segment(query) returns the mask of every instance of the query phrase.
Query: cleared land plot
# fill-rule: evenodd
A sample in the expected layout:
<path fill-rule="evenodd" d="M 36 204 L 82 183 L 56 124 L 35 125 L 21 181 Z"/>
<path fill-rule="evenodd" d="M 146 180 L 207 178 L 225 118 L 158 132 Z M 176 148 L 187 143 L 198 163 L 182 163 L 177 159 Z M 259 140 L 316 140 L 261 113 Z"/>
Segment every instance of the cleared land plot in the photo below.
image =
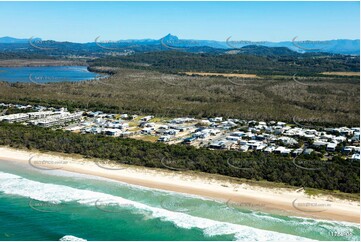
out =
<path fill-rule="evenodd" d="M 346 76 L 360 76 L 360 73 L 358 72 L 323 72 L 320 74 L 327 75 L 331 75 Z"/>
<path fill-rule="evenodd" d="M 189 75 L 208 76 L 217 76 L 230 77 L 247 78 L 261 78 L 254 74 L 235 74 L 219 73 L 215 73 L 197 72 L 185 72 L 180 74 L 184 74 Z"/>

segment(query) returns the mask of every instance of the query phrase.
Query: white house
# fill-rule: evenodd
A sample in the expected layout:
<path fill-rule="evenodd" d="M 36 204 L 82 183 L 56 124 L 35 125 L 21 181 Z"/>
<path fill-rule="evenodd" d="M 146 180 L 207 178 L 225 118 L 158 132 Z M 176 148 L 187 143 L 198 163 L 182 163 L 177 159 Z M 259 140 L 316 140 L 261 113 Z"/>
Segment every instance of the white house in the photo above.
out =
<path fill-rule="evenodd" d="M 264 152 L 268 153 L 272 153 L 276 148 L 275 146 L 269 146 L 265 148 L 264 151 Z"/>
<path fill-rule="evenodd" d="M 116 137 L 120 136 L 122 132 L 120 131 L 122 130 L 116 129 L 105 129 L 103 132 L 107 135 L 111 136 Z"/>
<path fill-rule="evenodd" d="M 360 161 L 360 154 L 356 153 L 358 154 L 353 154 L 351 158 L 352 160 L 356 160 Z"/>
<path fill-rule="evenodd" d="M 241 146 L 240 147 L 240 151 L 244 152 L 248 151 L 249 147 L 248 145 L 243 145 Z"/>
<path fill-rule="evenodd" d="M 158 142 L 168 142 L 170 139 L 170 137 L 168 136 L 161 136 L 158 140 Z"/>
<path fill-rule="evenodd" d="M 237 132 L 233 132 L 229 135 L 231 136 L 240 137 L 244 136 L 245 133 L 244 132 L 236 131 Z"/>
<path fill-rule="evenodd" d="M 145 122 L 147 122 L 153 118 L 153 116 L 146 116 L 142 118 L 141 117 L 140 121 Z"/>
<path fill-rule="evenodd" d="M 337 144 L 338 143 L 330 143 L 332 142 L 328 143 L 326 147 L 326 151 L 334 152 L 336 150 Z"/>

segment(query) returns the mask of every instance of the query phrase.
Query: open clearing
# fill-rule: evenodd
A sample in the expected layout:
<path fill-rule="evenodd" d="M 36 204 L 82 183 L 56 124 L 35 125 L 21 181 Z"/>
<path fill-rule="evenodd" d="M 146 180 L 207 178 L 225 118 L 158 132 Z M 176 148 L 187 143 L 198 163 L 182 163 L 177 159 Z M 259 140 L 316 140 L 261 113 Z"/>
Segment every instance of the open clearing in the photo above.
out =
<path fill-rule="evenodd" d="M 331 75 L 346 76 L 360 76 L 360 73 L 358 72 L 323 72 L 320 74 L 327 75 Z"/>
<path fill-rule="evenodd" d="M 232 77 L 250 78 L 260 78 L 255 74 L 235 74 L 219 73 L 215 73 L 197 72 L 185 72 L 181 74 L 191 75 L 206 76 L 215 76 Z"/>

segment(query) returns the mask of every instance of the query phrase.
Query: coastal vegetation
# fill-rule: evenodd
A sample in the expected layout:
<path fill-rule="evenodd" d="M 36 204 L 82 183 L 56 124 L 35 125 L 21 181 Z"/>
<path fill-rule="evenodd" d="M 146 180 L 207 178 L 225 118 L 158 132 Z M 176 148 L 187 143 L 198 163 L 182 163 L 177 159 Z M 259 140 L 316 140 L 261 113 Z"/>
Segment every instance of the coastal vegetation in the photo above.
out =
<path fill-rule="evenodd" d="M 262 52 L 255 55 L 255 50 L 240 54 L 234 54 L 190 53 L 175 51 L 152 52 L 144 53 L 137 53 L 133 55 L 98 58 L 88 62 L 92 66 L 124 67 L 151 70 L 156 70 L 167 73 L 192 72 L 208 72 L 231 73 L 265 75 L 291 75 L 296 74 L 306 76 L 313 75 L 317 75 L 322 72 L 344 72 L 348 71 L 359 72 L 359 57 L 341 55 L 313 54 L 306 54 L 302 55 L 295 52 L 290 51 L 285 54 L 274 53 L 272 54 Z M 261 48 L 261 50 L 267 50 L 270 48 Z M 257 50 L 261 47 L 253 47 Z"/>
<path fill-rule="evenodd" d="M 158 71 L 111 67 L 94 66 L 92 70 L 113 74 L 108 78 L 99 80 L 67 83 L 54 83 L 43 85 L 31 83 L 12 83 L 0 82 L 0 102 L 27 104 L 39 104 L 47 106 L 67 107 L 71 110 L 78 108 L 86 108 L 114 113 L 126 113 L 173 117 L 190 116 L 198 118 L 204 117 L 221 116 L 225 118 L 253 119 L 266 121 L 277 120 L 292 122 L 296 119 L 301 124 L 315 124 L 321 126 L 354 126 L 359 124 L 359 115 L 360 89 L 358 77 L 347 77 L 275 75 L 242 78 L 217 76 L 190 76 L 183 74 L 176 74 L 162 73 Z"/>
<path fill-rule="evenodd" d="M 147 142 L 133 139 L 108 137 L 99 135 L 85 135 L 44 128 L 12 124 L 0 123 L 0 145 L 5 145 L 16 148 L 22 148 L 61 152 L 73 154 L 80 154 L 86 157 L 104 159 L 123 164 L 169 169 L 178 171 L 189 170 L 197 171 L 259 181 L 267 181 L 287 184 L 293 186 L 351 193 L 359 193 L 359 175 L 360 169 L 358 161 L 345 160 L 339 157 L 335 157 L 328 161 L 323 161 L 316 155 L 305 157 L 298 157 L 298 162 L 291 158 L 264 154 L 260 152 L 244 153 L 233 151 L 218 151 L 182 145 L 171 145 Z M 313 168 L 309 169 L 302 169 L 294 162 Z"/>

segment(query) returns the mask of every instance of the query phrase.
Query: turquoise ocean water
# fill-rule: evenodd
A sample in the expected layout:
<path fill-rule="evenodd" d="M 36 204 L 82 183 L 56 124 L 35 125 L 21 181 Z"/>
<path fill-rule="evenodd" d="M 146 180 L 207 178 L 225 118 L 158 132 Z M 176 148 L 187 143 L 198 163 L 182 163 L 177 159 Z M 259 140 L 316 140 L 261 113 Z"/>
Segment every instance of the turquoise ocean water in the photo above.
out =
<path fill-rule="evenodd" d="M 101 178 L 60 171 L 49 171 L 37 170 L 27 165 L 0 161 L 0 240 L 62 240 L 66 235 L 88 240 L 222 240 L 257 241 L 330 240 L 360 240 L 360 230 L 357 224 L 310 219 L 281 215 L 276 215 L 250 209 L 228 206 L 224 203 L 203 199 L 199 197 L 133 186 Z"/>

